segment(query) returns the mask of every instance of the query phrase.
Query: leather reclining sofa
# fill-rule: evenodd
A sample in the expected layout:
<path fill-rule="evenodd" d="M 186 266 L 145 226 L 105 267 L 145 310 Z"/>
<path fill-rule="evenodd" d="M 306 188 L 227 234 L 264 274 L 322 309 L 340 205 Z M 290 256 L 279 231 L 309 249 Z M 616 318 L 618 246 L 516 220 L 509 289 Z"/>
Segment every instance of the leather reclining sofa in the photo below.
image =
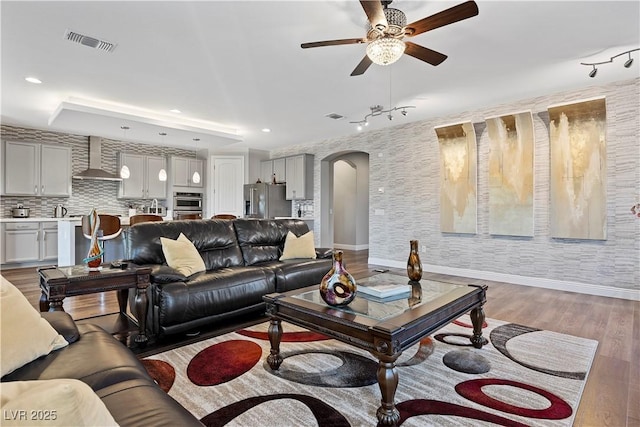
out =
<path fill-rule="evenodd" d="M 299 237 L 309 231 L 305 221 L 290 219 L 279 220 L 245 219 L 225 220 L 219 219 L 139 223 L 125 230 L 125 249 L 127 257 L 134 264 L 151 267 L 150 284 L 147 290 L 149 303 L 147 327 L 153 335 L 161 336 L 191 331 L 218 322 L 230 317 L 257 311 L 264 311 L 265 305 L 261 297 L 272 292 L 283 292 L 319 283 L 332 266 L 332 249 L 316 249 L 316 259 L 295 259 L 279 261 L 288 231 Z M 186 277 L 167 265 L 163 252 L 160 236 L 176 240 L 183 233 L 193 243 L 204 261 L 206 271 Z"/>
<path fill-rule="evenodd" d="M 69 345 L 30 362 L 3 377 L 1 382 L 16 381 L 66 379 L 76 379 L 88 384 L 104 404 L 120 427 L 174 426 L 204 426 L 199 420 L 158 386 L 148 374 L 143 365 L 129 349 L 100 327 L 90 324 L 76 324 L 68 313 L 62 312 L 43 312 L 39 314 L 48 321 L 54 329 L 68 341 Z"/>

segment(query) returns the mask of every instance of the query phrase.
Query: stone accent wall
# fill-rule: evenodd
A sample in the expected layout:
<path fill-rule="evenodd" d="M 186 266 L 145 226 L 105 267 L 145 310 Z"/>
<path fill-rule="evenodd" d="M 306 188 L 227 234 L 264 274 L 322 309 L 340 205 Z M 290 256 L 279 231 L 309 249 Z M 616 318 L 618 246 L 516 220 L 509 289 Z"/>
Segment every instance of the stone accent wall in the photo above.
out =
<path fill-rule="evenodd" d="M 72 180 L 72 194 L 70 198 L 47 197 L 1 196 L 0 201 L 0 217 L 11 217 L 11 208 L 20 202 L 26 207 L 30 208 L 30 217 L 52 217 L 54 208 L 58 204 L 64 205 L 68 210 L 68 215 L 87 215 L 93 207 L 104 213 L 128 215 L 128 207 L 131 203 L 134 207 L 150 204 L 149 200 L 133 200 L 117 199 L 119 183 L 110 181 L 80 180 Z M 54 132 L 3 125 L 0 128 L 0 136 L 3 140 L 33 142 L 53 144 L 60 144 L 72 147 L 72 173 L 76 174 L 88 168 L 89 156 L 88 136 Z M 191 150 L 119 141 L 103 138 L 102 143 L 102 168 L 109 172 L 117 174 L 117 153 L 126 150 L 127 153 L 161 156 L 167 157 L 168 166 L 170 156 L 192 157 L 195 153 Z M 160 200 L 161 205 L 165 204 Z"/>
<path fill-rule="evenodd" d="M 276 150 L 271 153 L 273 158 L 303 153 L 315 154 L 314 177 L 314 220 L 315 235 L 320 237 L 320 161 L 335 153 L 358 151 L 369 153 L 370 164 L 369 209 L 369 258 L 400 264 L 405 263 L 409 252 L 409 240 L 416 239 L 427 248 L 427 253 L 420 253 L 422 263 L 437 267 L 445 267 L 619 288 L 640 290 L 640 220 L 631 214 L 630 207 L 640 200 L 640 77 L 635 79 L 521 100 L 383 129 Z M 554 239 L 550 235 L 549 212 L 549 132 L 547 106 L 574 102 L 600 96 L 606 96 L 607 122 L 607 241 Z M 535 128 L 534 233 L 532 238 L 496 236 L 489 235 L 488 176 L 489 139 L 484 118 L 527 110 L 532 110 Z M 440 233 L 439 214 L 439 144 L 433 127 L 472 120 L 476 131 L 478 148 L 478 233 L 474 235 Z M 383 209 L 387 215 L 379 216 L 373 214 L 376 209 Z M 383 194 L 376 192 L 379 187 L 386 188 Z"/>

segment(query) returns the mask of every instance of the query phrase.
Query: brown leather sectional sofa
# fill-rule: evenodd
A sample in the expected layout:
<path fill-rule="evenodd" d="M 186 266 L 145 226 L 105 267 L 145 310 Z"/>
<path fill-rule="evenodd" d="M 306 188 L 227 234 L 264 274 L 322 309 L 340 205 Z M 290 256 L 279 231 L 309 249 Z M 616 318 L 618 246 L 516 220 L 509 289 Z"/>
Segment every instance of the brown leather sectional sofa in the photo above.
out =
<path fill-rule="evenodd" d="M 299 237 L 310 230 L 304 221 L 291 219 L 278 220 L 237 219 L 233 220 L 212 219 L 208 220 L 184 220 L 136 224 L 125 231 L 125 249 L 128 259 L 135 264 L 152 268 L 148 293 L 149 306 L 147 320 L 147 326 L 151 334 L 160 336 L 190 331 L 219 322 L 230 317 L 252 312 L 264 312 L 265 306 L 262 297 L 269 293 L 286 291 L 320 283 L 323 276 L 330 270 L 332 262 L 332 250 L 316 249 L 317 259 L 296 259 L 279 261 L 288 231 Z M 167 265 L 162 249 L 160 237 L 177 239 L 182 232 L 194 245 L 205 262 L 206 271 L 186 277 Z"/>
<path fill-rule="evenodd" d="M 87 324 L 76 324 L 66 312 L 44 312 L 40 314 L 71 344 L 35 360 L 2 377 L 2 382 L 11 381 L 45 380 L 58 379 L 78 379 L 89 385 L 102 401 L 120 427 L 176 426 L 204 426 L 201 422 L 157 385 L 133 353 L 115 338 L 98 326 Z"/>

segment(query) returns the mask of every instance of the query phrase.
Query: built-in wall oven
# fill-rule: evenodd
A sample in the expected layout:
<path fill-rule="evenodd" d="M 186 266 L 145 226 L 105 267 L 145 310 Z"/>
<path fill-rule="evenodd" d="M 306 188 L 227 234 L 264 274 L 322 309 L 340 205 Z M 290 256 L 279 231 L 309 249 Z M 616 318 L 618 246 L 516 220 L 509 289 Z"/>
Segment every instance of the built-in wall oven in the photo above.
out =
<path fill-rule="evenodd" d="M 202 193 L 180 192 L 173 192 L 173 216 L 176 220 L 182 215 L 198 215 L 201 219 L 203 210 L 203 197 Z"/>

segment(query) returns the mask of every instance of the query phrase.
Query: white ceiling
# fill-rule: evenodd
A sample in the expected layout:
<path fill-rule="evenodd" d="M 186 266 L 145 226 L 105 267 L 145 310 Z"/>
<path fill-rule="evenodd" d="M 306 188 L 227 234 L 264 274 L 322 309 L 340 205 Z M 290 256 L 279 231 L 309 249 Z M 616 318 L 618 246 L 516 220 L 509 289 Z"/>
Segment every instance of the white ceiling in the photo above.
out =
<path fill-rule="evenodd" d="M 589 69 L 579 62 L 602 62 L 623 51 L 640 47 L 640 1 L 477 1 L 480 15 L 416 36 L 410 40 L 450 56 L 437 68 L 405 55 L 394 66 L 371 66 L 363 76 L 349 77 L 365 53 L 365 44 L 300 49 L 302 42 L 364 37 L 366 17 L 358 1 L 136 1 L 1 1 L 1 23 L 1 120 L 6 124 L 173 146 L 271 149 L 287 145 L 316 141 L 357 132 L 349 121 L 361 120 L 373 105 L 416 105 L 406 117 L 396 113 L 392 123 L 383 116 L 371 119 L 371 129 L 464 111 L 554 92 L 638 77 L 640 62 L 637 51 L 631 54 L 635 62 L 629 70 L 622 66 L 626 56 L 599 67 L 596 78 L 588 78 Z M 409 23 L 463 2 L 395 0 L 391 6 L 405 11 Z M 63 37 L 67 29 L 118 44 L 111 54 L 67 41 Z M 38 86 L 24 81 L 26 76 L 35 76 L 44 82 Z M 347 117 L 338 121 L 323 117 L 332 111 Z M 131 127 L 126 133 L 119 128 L 124 125 Z M 182 114 L 168 112 L 176 107 Z M 260 132 L 267 126 L 272 133 Z"/>

